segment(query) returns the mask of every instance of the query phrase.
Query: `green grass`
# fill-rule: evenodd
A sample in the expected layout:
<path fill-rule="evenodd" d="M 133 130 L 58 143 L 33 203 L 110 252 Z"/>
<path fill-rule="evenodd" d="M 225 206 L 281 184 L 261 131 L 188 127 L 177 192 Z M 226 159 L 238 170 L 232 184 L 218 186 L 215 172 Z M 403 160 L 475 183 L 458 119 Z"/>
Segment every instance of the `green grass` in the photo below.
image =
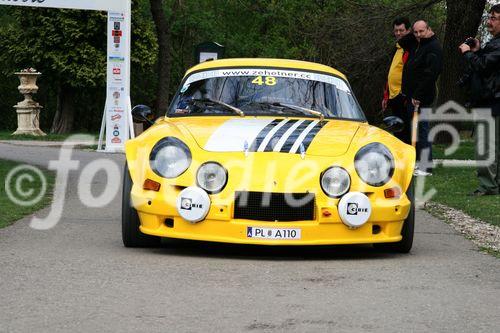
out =
<path fill-rule="evenodd" d="M 491 255 L 499 259 L 500 259 L 500 252 L 489 248 L 481 247 L 481 251 L 482 251 Z"/>
<path fill-rule="evenodd" d="M 471 160 L 475 159 L 474 148 L 474 142 L 470 140 L 466 141 L 461 141 L 460 145 L 456 152 L 451 155 L 447 156 L 445 154 L 445 150 L 450 146 L 446 145 L 438 144 L 433 145 L 433 159 L 450 159 L 467 160 Z"/>
<path fill-rule="evenodd" d="M 42 136 L 20 135 L 12 135 L 13 132 L 7 132 L 4 131 L 0 132 L 0 140 L 25 140 L 48 141 L 62 141 L 66 140 L 69 136 L 77 134 L 93 135 L 97 140 L 98 136 L 98 135 L 94 133 L 83 133 L 61 134 L 49 134 L 46 136 Z"/>
<path fill-rule="evenodd" d="M 98 149 L 98 145 L 88 145 L 90 146 L 85 146 L 84 150 L 95 151 Z"/>
<path fill-rule="evenodd" d="M 31 206 L 26 207 L 15 204 L 9 198 L 5 189 L 7 175 L 12 169 L 22 164 L 4 160 L 0 160 L 0 178 L 1 182 L 0 191 L 0 228 L 7 226 L 18 220 L 39 210 L 49 205 L 51 202 L 55 177 L 54 173 L 48 171 L 42 170 L 42 172 L 47 180 L 47 192 L 39 202 Z M 28 191 L 30 189 L 34 189 L 34 195 L 27 198 L 27 200 L 30 200 L 37 196 L 42 185 L 41 181 L 32 171 L 29 175 L 34 175 L 33 181 L 25 180 L 21 183 L 21 187 L 24 192 Z M 16 178 L 12 178 L 15 179 L 10 183 L 15 185 L 9 187 L 11 188 L 15 188 Z"/>
<path fill-rule="evenodd" d="M 500 226 L 500 196 L 496 195 L 477 197 L 468 197 L 467 194 L 478 188 L 478 182 L 475 168 L 463 168 L 439 167 L 433 170 L 433 176 L 427 177 L 425 186 L 427 191 L 432 188 L 436 189 L 437 193 L 432 199 L 432 201 L 460 210 L 469 215 L 497 226 Z"/>

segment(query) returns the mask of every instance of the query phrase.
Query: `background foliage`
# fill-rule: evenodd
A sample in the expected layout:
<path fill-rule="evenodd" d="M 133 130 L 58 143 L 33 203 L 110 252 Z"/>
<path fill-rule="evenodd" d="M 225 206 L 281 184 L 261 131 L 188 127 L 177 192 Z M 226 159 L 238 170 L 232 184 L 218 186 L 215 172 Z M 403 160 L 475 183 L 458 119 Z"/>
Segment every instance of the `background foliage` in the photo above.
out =
<path fill-rule="evenodd" d="M 269 57 L 311 60 L 336 67 L 347 75 L 369 119 L 374 120 L 378 114 L 381 96 L 394 42 L 391 23 L 396 16 L 407 15 L 410 19 L 427 18 L 441 39 L 446 17 L 445 1 L 364 0 L 360 1 L 341 0 L 162 0 L 164 13 L 169 23 L 170 41 L 169 56 L 171 61 L 169 95 L 173 94 L 186 69 L 194 64 L 194 45 L 206 41 L 216 41 L 226 46 L 226 57 Z M 42 130 L 50 129 L 57 107 L 61 87 L 74 89 L 75 120 L 72 127 L 74 131 L 97 131 L 100 125 L 105 97 L 106 14 L 82 11 L 35 9 L 0 6 L 0 110 L 3 114 L 0 130 L 14 130 L 16 126 L 15 112 L 12 107 L 22 98 L 16 90 L 18 83 L 13 71 L 33 66 L 44 74 L 39 82 L 40 91 L 34 98 L 44 106 L 41 121 Z M 149 4 L 151 0 L 134 0 L 133 5 L 132 88 L 132 104 L 144 104 L 155 105 L 156 75 L 158 68 L 158 43 Z"/>

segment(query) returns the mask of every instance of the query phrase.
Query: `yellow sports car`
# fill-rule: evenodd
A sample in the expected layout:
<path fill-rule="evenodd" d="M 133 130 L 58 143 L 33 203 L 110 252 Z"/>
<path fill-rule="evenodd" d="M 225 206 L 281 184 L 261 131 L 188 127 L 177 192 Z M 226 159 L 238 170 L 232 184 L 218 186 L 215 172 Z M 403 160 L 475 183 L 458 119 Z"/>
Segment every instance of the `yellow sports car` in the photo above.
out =
<path fill-rule="evenodd" d="M 150 122 L 151 109 L 141 105 L 133 108 L 134 119 L 152 123 L 151 127 L 141 135 L 126 143 L 126 160 L 123 189 L 122 232 L 124 246 L 131 247 L 154 245 L 163 237 L 217 242 L 268 245 L 304 245 L 371 244 L 387 250 L 406 252 L 411 250 L 414 228 L 414 200 L 412 180 L 416 151 L 387 132 L 399 129 L 402 122 L 393 116 L 384 120 L 387 131 L 369 125 L 344 74 L 327 66 L 308 62 L 276 59 L 229 59 L 204 62 L 188 70 L 165 116 Z"/>

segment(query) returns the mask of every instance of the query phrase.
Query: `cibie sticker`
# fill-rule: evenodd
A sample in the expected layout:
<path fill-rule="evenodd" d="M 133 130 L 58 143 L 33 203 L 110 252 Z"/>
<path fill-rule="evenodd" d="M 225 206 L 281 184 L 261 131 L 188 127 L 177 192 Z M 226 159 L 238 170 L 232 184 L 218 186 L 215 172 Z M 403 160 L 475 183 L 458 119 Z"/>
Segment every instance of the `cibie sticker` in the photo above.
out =
<path fill-rule="evenodd" d="M 204 220 L 208 213 L 211 205 L 210 199 L 207 193 L 203 189 L 196 187 L 189 187 L 185 189 L 178 195 L 176 204 L 177 210 L 180 216 L 185 220 L 191 223 L 196 223 Z"/>
<path fill-rule="evenodd" d="M 350 192 L 342 197 L 338 205 L 338 211 L 340 216 L 343 223 L 352 228 L 356 228 L 360 227 L 366 223 L 370 218 L 372 209 L 371 204 L 368 198 L 364 193 L 358 192 Z"/>

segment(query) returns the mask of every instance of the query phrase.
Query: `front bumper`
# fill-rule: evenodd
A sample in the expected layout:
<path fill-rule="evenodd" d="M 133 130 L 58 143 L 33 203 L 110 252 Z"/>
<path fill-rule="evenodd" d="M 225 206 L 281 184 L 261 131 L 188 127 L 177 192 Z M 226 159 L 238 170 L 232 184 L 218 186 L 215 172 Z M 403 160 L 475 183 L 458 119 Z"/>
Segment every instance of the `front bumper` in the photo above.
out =
<path fill-rule="evenodd" d="M 315 221 L 274 222 L 234 219 L 233 210 L 234 201 L 218 199 L 217 196 L 211 198 L 212 202 L 208 215 L 205 220 L 195 224 L 189 223 L 180 217 L 176 209 L 176 200 L 179 189 L 173 187 L 159 194 L 134 187 L 131 194 L 132 204 L 138 212 L 141 223 L 140 230 L 145 234 L 163 237 L 226 243 L 268 245 L 331 245 L 399 242 L 402 238 L 401 233 L 403 223 L 408 215 L 411 203 L 405 195 L 398 199 L 384 199 L 371 196 L 372 213 L 369 221 L 360 228 L 352 229 L 343 224 L 337 210 L 338 200 L 316 201 L 315 214 Z M 247 238 L 247 227 L 266 228 L 301 228 L 301 238 L 297 240 L 279 240 Z M 323 214 L 326 210 L 330 214 Z"/>

